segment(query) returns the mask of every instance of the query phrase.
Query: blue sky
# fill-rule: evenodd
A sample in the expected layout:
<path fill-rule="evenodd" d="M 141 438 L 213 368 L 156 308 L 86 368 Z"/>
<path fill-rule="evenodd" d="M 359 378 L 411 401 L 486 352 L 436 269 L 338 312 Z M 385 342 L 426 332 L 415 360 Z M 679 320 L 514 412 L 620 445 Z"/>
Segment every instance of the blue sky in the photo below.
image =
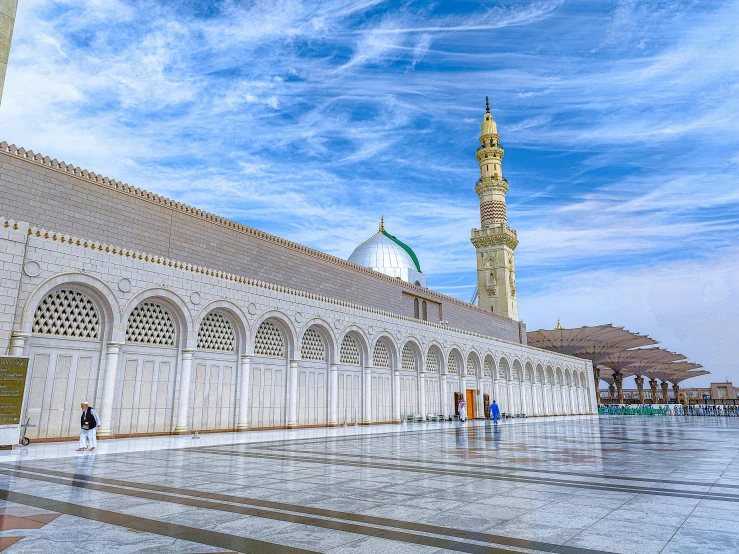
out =
<path fill-rule="evenodd" d="M 683 1 L 383 2 L 371 0 L 168 1 L 72 0 L 24 0 L 20 3 L 0 119 L 0 138 L 343 257 L 374 232 L 383 213 L 388 230 L 415 248 L 432 288 L 468 301 L 474 289 L 474 251 L 469 241 L 470 228 L 479 224 L 478 200 L 473 188 L 479 173 L 474 156 L 487 94 L 505 148 L 504 173 L 509 180 L 508 215 L 521 240 L 516 255 L 520 313 L 530 329 L 553 326 L 559 316 L 566 327 L 611 322 L 652 336 L 715 373 L 694 383 L 730 378 L 739 384 L 736 345 L 739 278 L 736 238 L 739 233 L 739 2 Z"/>

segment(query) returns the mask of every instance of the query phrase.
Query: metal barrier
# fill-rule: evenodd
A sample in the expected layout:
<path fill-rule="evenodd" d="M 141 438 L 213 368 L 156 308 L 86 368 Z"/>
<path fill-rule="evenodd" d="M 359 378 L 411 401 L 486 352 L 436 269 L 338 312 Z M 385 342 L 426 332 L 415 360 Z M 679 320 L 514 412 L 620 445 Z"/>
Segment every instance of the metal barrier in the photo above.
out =
<path fill-rule="evenodd" d="M 739 417 L 739 406 L 731 405 L 694 405 L 684 406 L 680 404 L 658 406 L 646 405 L 633 406 L 635 405 L 621 405 L 599 406 L 598 411 L 599 415 L 645 415 L 668 416 L 697 417 L 705 416 L 720 417 Z"/>

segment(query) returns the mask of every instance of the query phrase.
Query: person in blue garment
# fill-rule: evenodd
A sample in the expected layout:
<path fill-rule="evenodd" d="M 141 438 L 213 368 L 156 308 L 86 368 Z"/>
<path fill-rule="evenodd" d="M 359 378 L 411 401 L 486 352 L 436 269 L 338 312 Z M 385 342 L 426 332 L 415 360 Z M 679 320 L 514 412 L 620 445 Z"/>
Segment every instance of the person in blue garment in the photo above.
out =
<path fill-rule="evenodd" d="M 494 399 L 490 407 L 490 413 L 491 417 L 496 425 L 497 425 L 497 420 L 499 419 L 500 415 L 500 411 L 498 406 L 495 400 Z"/>

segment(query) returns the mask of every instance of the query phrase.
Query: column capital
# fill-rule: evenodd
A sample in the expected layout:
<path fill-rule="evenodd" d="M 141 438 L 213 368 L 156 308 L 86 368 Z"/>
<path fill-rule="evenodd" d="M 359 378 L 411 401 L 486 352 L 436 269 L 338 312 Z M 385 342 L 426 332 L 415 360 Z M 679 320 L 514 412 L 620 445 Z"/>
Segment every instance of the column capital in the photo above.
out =
<path fill-rule="evenodd" d="M 250 355 L 241 355 L 240 358 L 242 362 L 249 361 L 251 361 L 250 360 L 252 356 Z"/>

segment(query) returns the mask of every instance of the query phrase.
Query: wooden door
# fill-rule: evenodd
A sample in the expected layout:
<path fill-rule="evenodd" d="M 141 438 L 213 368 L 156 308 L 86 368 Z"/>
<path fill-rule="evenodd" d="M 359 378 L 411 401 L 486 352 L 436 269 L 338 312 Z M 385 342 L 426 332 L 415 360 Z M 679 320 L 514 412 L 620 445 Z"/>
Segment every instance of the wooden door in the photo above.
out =
<path fill-rule="evenodd" d="M 466 391 L 466 405 L 467 417 L 470 419 L 474 419 L 475 415 L 474 414 L 474 390 L 468 389 Z"/>
<path fill-rule="evenodd" d="M 490 402 L 489 395 L 487 394 L 483 394 L 483 399 L 484 417 L 489 419 L 490 415 Z"/>

